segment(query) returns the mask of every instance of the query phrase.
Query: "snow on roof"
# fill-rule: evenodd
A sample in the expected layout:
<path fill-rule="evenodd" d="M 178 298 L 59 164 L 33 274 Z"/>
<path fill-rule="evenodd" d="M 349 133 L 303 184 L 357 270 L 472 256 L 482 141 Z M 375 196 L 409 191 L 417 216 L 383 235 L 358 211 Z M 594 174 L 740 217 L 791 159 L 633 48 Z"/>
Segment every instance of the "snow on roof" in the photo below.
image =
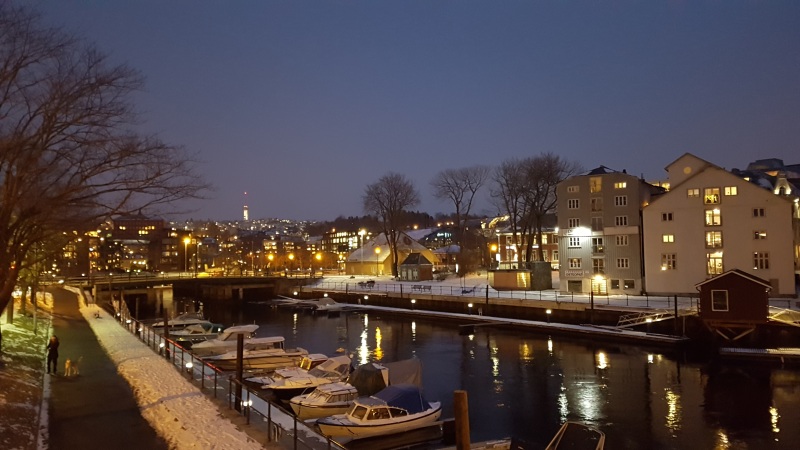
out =
<path fill-rule="evenodd" d="M 410 230 L 406 232 L 409 237 L 415 241 L 419 241 L 419 240 L 436 231 L 438 228 L 425 228 L 423 229 Z"/>
<path fill-rule="evenodd" d="M 347 262 L 357 262 L 361 261 L 375 263 L 383 263 L 390 255 L 390 250 L 387 238 L 383 232 L 376 237 L 368 241 L 360 248 L 353 251 L 347 258 Z M 398 250 L 403 251 L 424 251 L 428 249 L 410 237 L 405 232 L 400 232 L 398 243 Z M 380 248 L 380 252 L 375 251 Z"/>
<path fill-rule="evenodd" d="M 435 254 L 449 254 L 460 253 L 460 249 L 459 245 L 455 244 L 454 244 L 447 246 L 443 247 L 433 250 L 434 255 Z"/>

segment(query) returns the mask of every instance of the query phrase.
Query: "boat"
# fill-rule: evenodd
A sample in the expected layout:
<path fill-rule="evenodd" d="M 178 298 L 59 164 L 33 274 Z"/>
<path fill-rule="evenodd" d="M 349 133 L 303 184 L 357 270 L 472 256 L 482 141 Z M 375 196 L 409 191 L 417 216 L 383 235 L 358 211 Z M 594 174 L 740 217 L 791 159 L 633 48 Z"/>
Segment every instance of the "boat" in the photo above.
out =
<path fill-rule="evenodd" d="M 330 298 L 325 297 L 317 300 L 316 311 L 321 312 L 340 312 L 345 308 L 346 304 L 339 303 Z"/>
<path fill-rule="evenodd" d="M 545 450 L 604 450 L 605 434 L 596 429 L 581 423 L 573 422 L 565 422 Z"/>
<path fill-rule="evenodd" d="M 291 399 L 290 405 L 296 416 L 301 420 L 313 419 L 326 417 L 338 414 L 344 414 L 350 409 L 354 401 L 359 396 L 356 388 L 351 385 L 341 382 L 335 382 L 318 386 L 312 393 L 297 396 Z"/>
<path fill-rule="evenodd" d="M 247 381 L 258 384 L 269 384 L 279 379 L 289 378 L 295 376 L 304 375 L 311 369 L 328 360 L 328 356 L 321 354 L 309 354 L 301 359 L 299 365 L 285 367 L 274 370 L 271 376 L 256 376 L 248 378 L 244 381 Z"/>
<path fill-rule="evenodd" d="M 243 350 L 243 368 L 249 371 L 270 370 L 298 364 L 302 359 L 308 355 L 308 352 L 302 348 L 288 349 L 283 348 L 284 338 L 273 338 L 275 347 L 270 349 L 248 350 Z M 202 357 L 203 360 L 213 365 L 219 369 L 229 371 L 236 370 L 237 356 L 237 351 L 235 350 L 218 355 Z"/>
<path fill-rule="evenodd" d="M 209 339 L 204 342 L 193 345 L 192 350 L 197 356 L 206 356 L 222 354 L 232 350 L 236 350 L 238 335 L 243 335 L 245 340 L 244 344 L 244 348 L 248 350 L 255 350 L 276 348 L 275 341 L 284 339 L 279 337 L 254 338 L 255 333 L 259 326 L 254 324 L 248 325 L 233 326 L 226 329 L 215 339 Z M 281 342 L 280 348 L 283 348 Z"/>
<path fill-rule="evenodd" d="M 212 324 L 210 321 L 203 318 L 200 312 L 194 313 L 185 313 L 168 320 L 170 331 L 182 329 L 192 325 Z M 152 327 L 158 332 L 163 332 L 164 325 L 164 321 L 163 320 L 152 323 Z"/>
<path fill-rule="evenodd" d="M 218 338 L 223 329 L 222 325 L 216 324 L 192 324 L 181 330 L 176 330 L 172 332 L 170 337 L 180 343 L 187 342 L 192 343 L 192 344 Z"/>
<path fill-rule="evenodd" d="M 411 384 L 399 384 L 390 386 L 371 397 L 361 397 L 355 400 L 349 411 L 345 414 L 339 414 L 317 420 L 317 424 L 321 432 L 327 436 L 343 436 L 358 439 L 404 432 L 431 425 L 437 421 L 441 415 L 441 402 L 426 402 L 419 387 Z"/>
<path fill-rule="evenodd" d="M 350 369 L 351 359 L 347 356 L 339 356 L 330 358 L 325 362 L 310 370 L 307 373 L 276 380 L 269 384 L 265 384 L 261 389 L 270 389 L 275 396 L 281 400 L 288 401 L 292 398 L 312 391 L 321 385 L 342 381 L 350 375 Z"/>

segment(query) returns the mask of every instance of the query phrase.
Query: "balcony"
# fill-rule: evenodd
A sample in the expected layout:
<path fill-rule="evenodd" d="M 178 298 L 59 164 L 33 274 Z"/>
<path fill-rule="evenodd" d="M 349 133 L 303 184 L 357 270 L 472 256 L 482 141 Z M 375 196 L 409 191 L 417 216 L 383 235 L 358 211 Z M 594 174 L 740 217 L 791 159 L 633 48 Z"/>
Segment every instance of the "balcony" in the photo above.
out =
<path fill-rule="evenodd" d="M 605 247 L 604 245 L 592 245 L 592 253 L 597 253 L 601 254 L 604 253 Z"/>

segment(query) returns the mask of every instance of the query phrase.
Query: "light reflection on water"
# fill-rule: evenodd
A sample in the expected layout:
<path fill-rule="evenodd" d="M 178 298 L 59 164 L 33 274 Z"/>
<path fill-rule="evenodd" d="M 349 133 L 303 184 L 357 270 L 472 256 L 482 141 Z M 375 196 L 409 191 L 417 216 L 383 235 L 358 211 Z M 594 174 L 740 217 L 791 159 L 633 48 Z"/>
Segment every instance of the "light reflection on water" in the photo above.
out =
<path fill-rule="evenodd" d="M 476 441 L 513 436 L 544 448 L 564 421 L 575 420 L 594 424 L 607 434 L 608 449 L 703 449 L 800 449 L 800 428 L 780 424 L 800 424 L 800 371 L 792 369 L 722 366 L 686 362 L 683 356 L 650 351 L 646 348 L 573 339 L 483 327 L 474 335 L 460 336 L 456 324 L 371 314 L 342 313 L 339 318 L 252 307 L 241 314 L 229 313 L 222 323 L 257 321 L 260 336 L 284 335 L 287 347 L 299 346 L 314 352 L 333 354 L 339 346 L 353 352 L 359 364 L 380 360 L 388 363 L 415 355 L 422 360 L 425 396 L 432 401 L 443 401 L 443 418 L 452 417 L 452 391 L 462 389 L 469 391 L 472 439 Z M 213 317 L 226 317 L 225 313 L 214 313 Z"/>

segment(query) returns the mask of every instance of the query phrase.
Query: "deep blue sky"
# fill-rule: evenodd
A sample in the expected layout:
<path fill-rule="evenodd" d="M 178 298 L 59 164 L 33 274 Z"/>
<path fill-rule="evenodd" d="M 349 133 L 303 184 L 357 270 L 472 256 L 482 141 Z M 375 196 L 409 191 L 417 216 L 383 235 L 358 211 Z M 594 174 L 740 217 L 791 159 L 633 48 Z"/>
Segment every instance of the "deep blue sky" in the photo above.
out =
<path fill-rule="evenodd" d="M 588 169 L 601 164 L 654 179 L 666 176 L 662 168 L 686 151 L 726 167 L 742 167 L 756 158 L 776 157 L 798 164 L 800 156 L 800 1 L 709 1 L 324 1 L 242 2 L 37 0 L 48 21 L 77 30 L 121 61 L 127 61 L 147 77 L 147 90 L 137 101 L 150 131 L 158 131 L 165 140 L 196 150 L 204 161 L 201 170 L 218 188 L 210 199 L 194 206 L 193 218 L 235 219 L 241 216 L 242 192 L 248 190 L 251 218 L 274 217 L 321 220 L 360 213 L 363 187 L 390 170 L 410 175 L 423 195 L 419 210 L 449 212 L 452 208 L 431 198 L 428 181 L 438 170 L 476 164 L 495 165 L 504 159 L 551 151 L 582 162 Z"/>

